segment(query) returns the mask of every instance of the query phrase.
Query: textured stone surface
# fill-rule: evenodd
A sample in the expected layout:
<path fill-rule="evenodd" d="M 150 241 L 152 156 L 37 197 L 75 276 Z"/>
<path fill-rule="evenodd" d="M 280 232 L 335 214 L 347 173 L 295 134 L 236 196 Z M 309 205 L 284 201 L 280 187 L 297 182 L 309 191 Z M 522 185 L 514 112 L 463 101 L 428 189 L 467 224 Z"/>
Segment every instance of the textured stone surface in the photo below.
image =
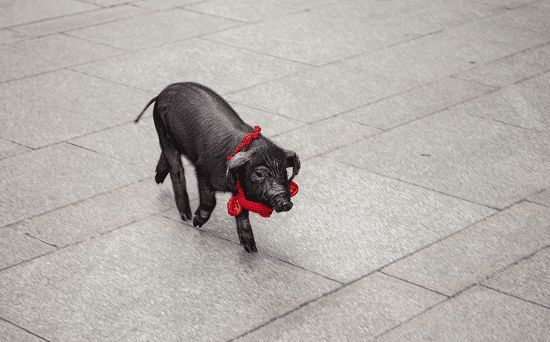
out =
<path fill-rule="evenodd" d="M 109 192 L 72 205 L 67 206 L 23 221 L 12 227 L 17 230 L 31 235 L 56 246 L 61 246 L 85 240 L 147 216 L 175 206 L 170 180 L 163 186 L 156 185 L 153 179 L 147 179 L 141 182 Z"/>
<path fill-rule="evenodd" d="M 550 243 L 550 230 L 548 226 L 550 219 L 550 208 L 528 203 L 521 203 L 481 222 L 461 232 L 416 253 L 384 269 L 384 272 L 440 292 L 451 295 L 463 289 L 522 258 L 536 251 Z"/>
<path fill-rule="evenodd" d="M 65 144 L 61 144 L 1 160 L 0 165 L 0 204 L 0 226 L 17 221 L 114 188 L 140 179 L 139 175 L 131 168 L 107 157 L 73 146 Z"/>
<path fill-rule="evenodd" d="M 359 143 L 331 154 L 336 159 L 370 171 L 397 178 L 493 207 L 503 208 L 549 185 L 550 162 L 547 147 L 550 142 L 550 135 L 527 130 L 484 119 L 479 119 L 465 114 L 464 110 L 457 108 L 433 115 L 363 141 Z"/>
<path fill-rule="evenodd" d="M 121 48 L 132 50 L 150 46 L 157 46 L 206 33 L 223 29 L 235 25 L 236 22 L 226 19 L 218 18 L 178 9 L 155 13 L 134 18 L 127 19 L 114 22 L 73 31 L 69 34 L 79 37 Z"/>
<path fill-rule="evenodd" d="M 546 44 L 544 46 L 509 56 L 491 63 L 477 67 L 473 69 L 460 73 L 457 77 L 474 81 L 493 86 L 505 86 L 550 69 L 550 45 Z"/>
<path fill-rule="evenodd" d="M 21 145 L 17 144 L 1 139 L 0 140 L 0 159 L 2 159 L 10 156 L 13 155 L 19 154 L 29 150 L 29 149 Z"/>
<path fill-rule="evenodd" d="M 5 27 L 41 20 L 48 18 L 62 16 L 74 13 L 92 10 L 97 7 L 86 3 L 73 0 L 18 0 L 16 1 L 3 1 L 1 5 L 2 10 L 0 12 L 0 27 Z"/>
<path fill-rule="evenodd" d="M 27 37 L 26 36 L 20 33 L 10 30 L 4 29 L 0 29 L 0 44 L 7 44 L 21 40 L 25 39 Z"/>
<path fill-rule="evenodd" d="M 322 65 L 361 53 L 385 46 L 408 40 L 414 37 L 431 32 L 437 31 L 440 27 L 417 16 L 399 13 L 392 17 L 373 18 L 369 9 L 375 6 L 385 6 L 380 1 L 368 7 L 359 6 L 347 7 L 341 10 L 337 8 L 324 9 L 296 13 L 205 36 L 209 39 L 240 47 L 314 65 Z M 335 7 L 348 6 L 344 3 L 335 5 Z"/>
<path fill-rule="evenodd" d="M 476 61 L 481 61 L 488 62 L 495 58 L 500 58 L 512 53 L 518 52 L 522 50 L 535 47 L 548 42 L 547 36 L 548 32 L 548 17 L 550 12 L 550 8 L 548 9 L 535 6 L 526 6 L 513 11 L 505 11 L 498 15 L 488 17 L 471 23 L 466 25 L 458 26 L 448 30 L 448 35 L 455 40 L 460 39 L 470 39 L 480 41 L 492 42 L 492 44 L 477 51 L 481 52 Z"/>
<path fill-rule="evenodd" d="M 348 120 L 383 129 L 388 129 L 397 126 L 443 109 L 454 104 L 473 98 L 491 90 L 492 88 L 470 82 L 464 82 L 451 78 L 445 78 L 443 80 L 428 84 L 404 93 L 390 97 L 366 106 L 361 107 L 346 113 L 342 117 Z"/>
<path fill-rule="evenodd" d="M 26 342 L 39 342 L 44 340 L 37 337 L 9 323 L 4 321 L 0 320 L 0 341 L 5 342 L 23 341 Z"/>
<path fill-rule="evenodd" d="M 233 108 L 245 122 L 252 126 L 257 125 L 262 126 L 262 134 L 268 137 L 272 137 L 304 126 L 304 122 L 293 119 L 290 119 L 282 116 L 246 106 L 241 104 L 231 103 Z"/>
<path fill-rule="evenodd" d="M 375 273 L 359 281 L 338 291 L 332 295 L 304 307 L 280 319 L 269 325 L 239 339 L 237 341 L 303 341 L 368 340 L 412 316 L 420 313 L 424 310 L 446 298 L 416 286 L 399 281 L 379 273 Z"/>
<path fill-rule="evenodd" d="M 466 103 L 459 107 L 462 112 L 475 116 L 486 118 L 530 129 L 545 131 L 550 131 L 550 100 L 547 95 L 550 91 L 550 73 L 546 73 L 525 81 L 503 88 L 498 91 Z"/>
<path fill-rule="evenodd" d="M 528 198 L 530 201 L 543 205 L 550 207 L 550 192 L 549 190 L 545 190 L 543 191 L 538 193 Z"/>
<path fill-rule="evenodd" d="M 271 17 L 280 16 L 285 14 L 307 10 L 317 6 L 338 1 L 336 0 L 286 0 L 282 1 L 270 0 L 265 1 L 245 0 L 240 0 L 228 2 L 221 0 L 215 0 L 211 1 L 202 1 L 186 7 L 191 10 L 242 21 L 247 21 L 252 22 Z"/>
<path fill-rule="evenodd" d="M 148 90 L 156 94 L 169 84 L 174 82 L 191 81 L 202 83 L 221 93 L 237 90 L 302 70 L 307 67 L 296 63 L 258 54 L 250 53 L 231 47 L 198 39 L 191 40 L 141 52 L 85 65 L 77 68 L 79 70 L 136 87 Z"/>
<path fill-rule="evenodd" d="M 401 44 L 361 55 L 345 62 L 346 65 L 361 69 L 368 73 L 389 79 L 404 80 L 420 83 L 432 82 L 447 76 L 472 68 L 476 63 L 480 63 L 498 58 L 515 51 L 512 45 L 493 41 L 480 37 L 473 37 L 462 33 L 444 31 L 439 33 Z"/>
<path fill-rule="evenodd" d="M 0 118 L 0 135 L 30 147 L 39 147 L 113 126 L 134 119 L 139 113 L 151 95 L 145 92 L 111 82 L 72 71 L 59 71 L 31 78 L 8 83 L 0 86 L 0 90 L 4 96 L 0 100 L 3 110 L 3 114 Z"/>
<path fill-rule="evenodd" d="M 275 213 L 267 220 L 254 214 L 251 221 L 259 250 L 341 281 L 349 281 L 362 276 L 458 230 L 492 213 L 492 210 L 434 192 L 376 175 L 323 158 L 317 158 L 304 162 L 300 173 L 296 179 L 301 191 L 293 198 L 294 208 L 288 213 Z M 234 219 L 227 214 L 226 196 L 218 196 L 218 205 L 211 219 L 203 228 L 225 238 L 237 241 Z M 177 211 L 172 210 L 168 216 L 180 221 Z"/>
<path fill-rule="evenodd" d="M 132 5 L 144 8 L 156 10 L 162 10 L 174 8 L 196 3 L 204 1 L 202 0 L 165 0 L 161 1 L 155 0 L 140 0 L 138 1 L 132 1 Z"/>
<path fill-rule="evenodd" d="M 181 227 L 171 220 L 157 218 L 134 224 L 88 242 L 62 250 L 21 266 L 0 273 L 0 315 L 21 326 L 32 326 L 34 332 L 49 340 L 96 340 L 109 341 L 132 340 L 227 340 L 295 307 L 335 288 L 338 284 L 311 273 L 264 256 L 249 256 L 237 245 L 214 238 L 199 231 Z"/>
<path fill-rule="evenodd" d="M 469 290 L 402 325 L 378 339 L 385 342 L 394 341 L 470 341 L 474 342 L 481 341 L 507 342 L 522 341 L 549 341 L 547 322 L 550 320 L 550 310 L 505 295 L 482 287 L 475 287 Z"/>
<path fill-rule="evenodd" d="M 263 84 L 230 94 L 228 98 L 233 101 L 279 114 L 298 120 L 311 122 L 334 115 L 400 92 L 413 87 L 412 82 L 390 81 L 383 78 L 371 76 L 366 72 L 337 64 L 316 69 Z"/>
<path fill-rule="evenodd" d="M 13 30 L 30 36 L 40 36 L 48 34 L 68 31 L 89 26 L 96 25 L 135 16 L 146 13 L 144 10 L 128 5 L 123 5 L 114 7 L 89 11 L 82 13 L 45 20 L 25 25 L 14 27 Z"/>
<path fill-rule="evenodd" d="M 533 256 L 518 263 L 489 279 L 484 284 L 504 292 L 532 301 L 550 308 L 550 249 L 546 248 Z"/>
<path fill-rule="evenodd" d="M 314 124 L 309 125 L 297 130 L 277 136 L 274 141 L 282 147 L 287 149 L 291 149 L 297 153 L 301 159 L 309 159 L 317 155 L 325 153 L 359 140 L 364 137 L 377 134 L 380 130 L 338 118 L 331 118 L 333 119 L 324 120 Z"/>
<path fill-rule="evenodd" d="M 0 59 L 0 82 L 21 78 L 58 69 L 65 67 L 99 59 L 103 57 L 120 54 L 122 50 L 63 35 L 53 35 L 41 38 L 24 40 L 7 45 L 0 46 L 0 55 L 2 55 L 2 59 Z"/>
<path fill-rule="evenodd" d="M 154 174 L 156 165 L 159 159 L 161 151 L 156 130 L 152 119 L 148 118 L 137 124 L 133 122 L 105 130 L 72 140 L 71 142 L 77 145 L 123 161 L 128 164 L 133 166 L 135 170 L 145 176 Z"/>
<path fill-rule="evenodd" d="M 40 255 L 53 250 L 55 248 L 38 240 L 28 236 L 21 232 L 8 228 L 0 228 L 0 269 L 8 267 Z"/>

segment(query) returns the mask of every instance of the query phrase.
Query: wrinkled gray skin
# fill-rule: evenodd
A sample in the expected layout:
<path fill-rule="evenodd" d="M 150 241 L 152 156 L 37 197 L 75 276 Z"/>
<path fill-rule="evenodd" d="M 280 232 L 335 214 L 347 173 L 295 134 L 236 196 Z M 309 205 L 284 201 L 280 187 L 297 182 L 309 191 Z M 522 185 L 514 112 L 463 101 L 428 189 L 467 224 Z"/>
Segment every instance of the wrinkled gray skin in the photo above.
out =
<path fill-rule="evenodd" d="M 278 212 L 289 211 L 292 207 L 289 190 L 289 182 L 299 172 L 300 162 L 296 153 L 282 149 L 261 134 L 259 139 L 253 141 L 247 151 L 242 150 L 228 162 L 226 156 L 232 154 L 245 135 L 254 131 L 252 127 L 244 122 L 224 99 L 207 87 L 194 83 L 176 83 L 168 86 L 156 97 L 150 101 L 135 121 L 137 122 L 149 106 L 155 102 L 153 116 L 162 151 L 156 169 L 155 181 L 160 184 L 170 174 L 175 195 L 176 205 L 183 220 L 191 219 L 191 210 L 186 185 L 184 169 L 181 159 L 182 154 L 194 164 L 199 187 L 200 203 L 193 217 L 193 225 L 200 227 L 207 222 L 216 204 L 215 192 L 220 191 L 236 193 L 235 182 L 239 178 L 247 199 L 265 204 Z M 249 210 L 243 209 L 242 213 L 236 217 L 237 231 L 241 244 L 247 252 L 257 252 L 249 217 Z M 288 180 L 287 171 L 288 166 L 293 168 L 292 176 Z"/>

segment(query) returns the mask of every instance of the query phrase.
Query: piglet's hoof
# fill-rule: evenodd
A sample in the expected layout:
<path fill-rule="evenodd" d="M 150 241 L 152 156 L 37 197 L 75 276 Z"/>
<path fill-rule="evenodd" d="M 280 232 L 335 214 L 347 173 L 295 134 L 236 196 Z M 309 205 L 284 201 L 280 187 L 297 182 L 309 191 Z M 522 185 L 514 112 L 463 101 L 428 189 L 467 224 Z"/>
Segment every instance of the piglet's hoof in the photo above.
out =
<path fill-rule="evenodd" d="M 179 210 L 180 216 L 184 222 L 185 221 L 190 220 L 192 218 L 191 211 L 189 207 L 187 207 L 187 208 L 182 211 L 183 210 Z"/>
<path fill-rule="evenodd" d="M 258 252 L 257 247 L 256 249 L 255 241 L 253 240 L 251 241 L 245 241 L 241 242 L 241 244 L 246 252 L 250 253 L 254 253 Z"/>
<path fill-rule="evenodd" d="M 209 212 L 205 210 L 198 209 L 195 213 L 195 215 L 193 219 L 193 226 L 196 227 L 198 226 L 199 228 L 203 226 L 208 220 L 210 217 L 210 212 Z"/>

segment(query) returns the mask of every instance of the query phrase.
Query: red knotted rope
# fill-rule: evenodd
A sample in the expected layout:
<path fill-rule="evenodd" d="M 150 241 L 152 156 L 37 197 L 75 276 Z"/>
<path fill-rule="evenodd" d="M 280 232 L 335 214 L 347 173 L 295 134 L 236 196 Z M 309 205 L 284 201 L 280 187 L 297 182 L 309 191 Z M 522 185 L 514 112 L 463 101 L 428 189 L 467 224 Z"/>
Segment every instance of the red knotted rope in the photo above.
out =
<path fill-rule="evenodd" d="M 260 126 L 254 126 L 254 132 L 252 133 L 247 134 L 243 139 L 242 143 L 241 144 L 237 146 L 233 155 L 228 155 L 225 159 L 229 160 L 241 150 L 242 148 L 251 144 L 253 140 L 258 139 L 261 128 Z"/>
<path fill-rule="evenodd" d="M 242 212 L 243 208 L 258 214 L 263 217 L 270 217 L 273 211 L 273 209 L 261 203 L 248 200 L 244 195 L 244 191 L 238 179 L 236 183 L 237 194 L 229 199 L 227 205 L 228 213 L 232 216 L 237 216 Z M 235 155 L 240 152 L 242 148 L 251 144 L 253 140 L 258 139 L 261 128 L 260 126 L 254 126 L 254 132 L 248 134 L 244 137 L 242 142 L 235 150 L 234 155 L 228 155 L 226 159 L 229 160 Z M 298 186 L 295 182 L 291 181 L 289 185 L 291 196 L 297 195 L 298 190 Z"/>
<path fill-rule="evenodd" d="M 237 180 L 236 185 L 237 191 L 237 195 L 233 196 L 228 202 L 228 213 L 233 216 L 237 216 L 242 210 L 244 208 L 252 212 L 254 212 L 265 218 L 270 217 L 273 211 L 273 209 L 261 203 L 257 202 L 251 201 L 245 198 L 243 189 L 241 185 L 239 180 Z"/>

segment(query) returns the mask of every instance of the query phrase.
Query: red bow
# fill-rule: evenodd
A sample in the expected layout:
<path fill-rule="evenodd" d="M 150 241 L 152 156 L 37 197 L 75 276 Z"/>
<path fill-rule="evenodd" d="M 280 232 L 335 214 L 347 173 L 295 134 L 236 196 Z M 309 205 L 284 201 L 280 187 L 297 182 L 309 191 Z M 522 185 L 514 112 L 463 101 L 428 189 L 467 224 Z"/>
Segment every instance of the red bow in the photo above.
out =
<path fill-rule="evenodd" d="M 227 205 L 228 213 L 232 216 L 237 216 L 242 212 L 243 208 L 267 218 L 271 216 L 273 209 L 261 203 L 252 201 L 245 198 L 244 192 L 239 180 L 236 181 L 237 194 L 229 199 Z M 254 126 L 254 132 L 248 134 L 243 138 L 243 142 L 236 148 L 234 154 L 226 156 L 228 161 L 244 147 L 250 145 L 252 141 L 259 138 L 259 133 L 261 130 L 261 126 Z M 290 181 L 289 188 L 291 196 L 295 196 L 299 192 L 299 187 L 294 181 Z"/>

